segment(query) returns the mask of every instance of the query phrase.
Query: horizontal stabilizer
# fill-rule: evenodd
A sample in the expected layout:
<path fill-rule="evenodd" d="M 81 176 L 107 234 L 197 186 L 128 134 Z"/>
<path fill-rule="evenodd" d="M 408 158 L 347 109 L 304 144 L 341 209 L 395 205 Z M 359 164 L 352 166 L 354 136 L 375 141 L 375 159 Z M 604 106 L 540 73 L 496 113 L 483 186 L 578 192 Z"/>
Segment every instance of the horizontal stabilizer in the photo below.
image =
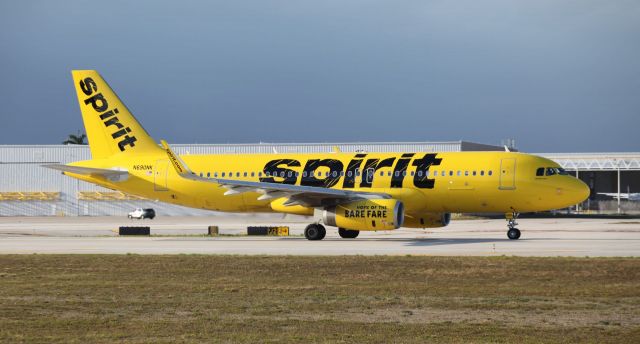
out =
<path fill-rule="evenodd" d="M 85 167 L 60 164 L 48 164 L 46 165 L 40 165 L 43 167 L 76 174 L 87 175 L 102 176 L 112 181 L 121 181 L 125 180 L 128 176 L 128 172 L 122 170 L 106 169 Z"/>

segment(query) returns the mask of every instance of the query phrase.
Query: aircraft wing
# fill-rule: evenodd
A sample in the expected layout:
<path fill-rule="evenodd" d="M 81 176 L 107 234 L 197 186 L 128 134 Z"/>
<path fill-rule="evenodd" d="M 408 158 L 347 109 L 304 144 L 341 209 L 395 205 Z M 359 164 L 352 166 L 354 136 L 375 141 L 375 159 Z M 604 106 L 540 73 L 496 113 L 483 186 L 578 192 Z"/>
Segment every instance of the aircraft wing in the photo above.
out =
<path fill-rule="evenodd" d="M 102 176 L 110 180 L 115 181 L 120 181 L 128 177 L 128 172 L 121 170 L 106 169 L 75 166 L 60 164 L 47 164 L 45 165 L 40 165 L 43 167 L 71 173 L 85 175 Z"/>
<path fill-rule="evenodd" d="M 615 198 L 619 197 L 617 196 L 619 195 L 621 199 L 626 199 L 630 198 L 631 195 L 627 193 L 619 193 L 621 194 L 615 193 L 598 193 L 599 195 L 603 195 Z"/>
<path fill-rule="evenodd" d="M 301 205 L 310 207 L 335 205 L 347 201 L 356 199 L 377 198 L 383 198 L 387 199 L 392 198 L 389 194 L 383 193 L 365 192 L 345 190 L 340 190 L 327 188 L 274 183 L 258 182 L 201 177 L 195 173 L 191 171 L 178 155 L 174 154 L 166 142 L 162 139 L 161 144 L 166 151 L 172 164 L 179 175 L 187 179 L 217 184 L 227 189 L 224 195 L 232 195 L 247 192 L 255 192 L 263 194 L 257 200 L 266 200 L 284 197 L 289 199 L 283 204 L 286 206 Z"/>
<path fill-rule="evenodd" d="M 627 199 L 631 201 L 639 201 L 640 199 L 640 193 L 619 193 L 621 194 L 615 193 L 598 193 L 599 195 L 603 195 L 615 198 L 617 198 L 618 194 L 621 199 Z"/>

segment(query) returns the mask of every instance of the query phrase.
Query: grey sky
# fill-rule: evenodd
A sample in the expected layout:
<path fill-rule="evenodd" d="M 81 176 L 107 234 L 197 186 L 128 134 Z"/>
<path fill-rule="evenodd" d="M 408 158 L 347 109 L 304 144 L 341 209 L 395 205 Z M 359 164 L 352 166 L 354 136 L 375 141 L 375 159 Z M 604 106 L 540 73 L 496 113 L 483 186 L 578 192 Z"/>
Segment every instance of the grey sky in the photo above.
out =
<path fill-rule="evenodd" d="M 518 147 L 526 151 L 640 151 L 640 1 L 564 1 L 473 1 L 177 1 L 166 4 L 156 1 L 25 1 L 0 1 L 0 144 L 35 144 L 58 143 L 82 126 L 71 78 L 70 69 L 98 69 L 154 138 L 177 143 L 199 143 L 468 140 L 494 144 L 507 137 L 516 138 Z"/>

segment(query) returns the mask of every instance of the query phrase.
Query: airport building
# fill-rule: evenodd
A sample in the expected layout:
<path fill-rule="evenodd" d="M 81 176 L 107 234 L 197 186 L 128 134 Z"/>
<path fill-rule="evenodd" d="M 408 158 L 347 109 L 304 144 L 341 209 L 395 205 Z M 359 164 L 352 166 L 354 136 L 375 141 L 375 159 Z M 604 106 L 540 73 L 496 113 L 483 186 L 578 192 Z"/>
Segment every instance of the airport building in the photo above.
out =
<path fill-rule="evenodd" d="M 100 187 L 65 176 L 57 171 L 41 167 L 45 164 L 62 164 L 91 158 L 89 147 L 80 145 L 0 145 L 0 216 L 124 216 L 135 208 L 154 208 L 159 216 L 197 215 L 215 215 L 215 212 L 177 206 L 145 199 Z M 640 202 L 628 201 L 629 195 L 640 193 L 640 153 L 539 153 L 539 155 L 552 159 L 587 183 L 592 190 L 591 198 L 572 210 L 596 212 L 640 212 Z M 504 147 L 461 141 L 448 142 L 393 142 L 371 143 L 302 143 L 280 144 L 265 143 L 253 144 L 176 144 L 171 147 L 179 154 L 237 154 L 260 153 L 264 154 L 281 153 L 323 153 L 335 151 L 336 147 L 343 152 L 443 152 L 466 151 L 502 151 Z"/>

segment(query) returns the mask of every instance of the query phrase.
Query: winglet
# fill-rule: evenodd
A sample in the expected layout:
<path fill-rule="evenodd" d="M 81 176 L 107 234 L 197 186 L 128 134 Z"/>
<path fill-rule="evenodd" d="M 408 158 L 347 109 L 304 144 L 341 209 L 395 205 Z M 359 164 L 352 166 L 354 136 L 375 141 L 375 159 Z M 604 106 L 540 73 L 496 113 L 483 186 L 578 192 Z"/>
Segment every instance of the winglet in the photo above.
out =
<path fill-rule="evenodd" d="M 194 173 L 189 169 L 181 158 L 172 151 L 168 144 L 165 140 L 161 140 L 161 144 L 163 148 L 166 152 L 172 164 L 176 171 L 179 175 L 192 174 Z"/>

